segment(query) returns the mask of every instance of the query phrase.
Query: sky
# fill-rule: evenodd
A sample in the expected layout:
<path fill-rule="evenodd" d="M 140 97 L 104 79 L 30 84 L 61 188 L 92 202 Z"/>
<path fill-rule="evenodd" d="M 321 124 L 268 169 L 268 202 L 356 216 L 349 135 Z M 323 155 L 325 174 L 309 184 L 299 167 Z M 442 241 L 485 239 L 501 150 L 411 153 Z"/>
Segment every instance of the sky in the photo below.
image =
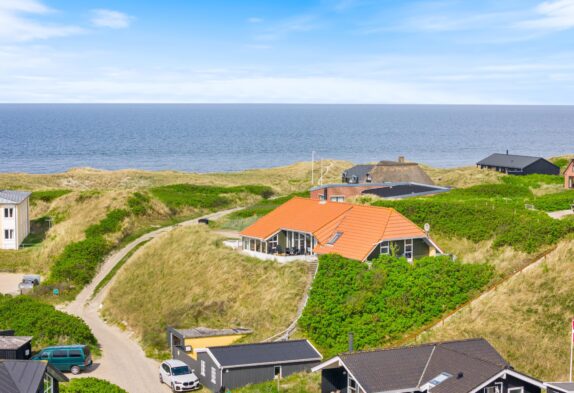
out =
<path fill-rule="evenodd" d="M 574 104 L 574 0 L 439 0 L 435 1 L 363 0 L 228 0 L 0 0 L 0 103 L 36 102 L 89 103 L 98 102 L 277 103 L 493 104 Z"/>

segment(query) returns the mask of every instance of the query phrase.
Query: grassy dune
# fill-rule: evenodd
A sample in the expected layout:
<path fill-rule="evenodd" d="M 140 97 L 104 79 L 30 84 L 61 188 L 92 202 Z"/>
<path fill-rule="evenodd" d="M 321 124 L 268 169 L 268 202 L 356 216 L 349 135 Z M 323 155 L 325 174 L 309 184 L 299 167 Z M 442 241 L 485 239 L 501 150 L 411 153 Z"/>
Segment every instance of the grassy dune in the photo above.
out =
<path fill-rule="evenodd" d="M 142 340 L 146 350 L 165 350 L 165 327 L 169 325 L 183 327 L 206 326 L 216 328 L 239 326 L 251 328 L 256 332 L 248 337 L 248 341 L 260 341 L 286 328 L 294 317 L 308 278 L 308 270 L 304 263 L 295 263 L 282 266 L 273 262 L 265 262 L 243 256 L 222 245 L 220 239 L 203 226 L 177 229 L 163 237 L 153 240 L 144 247 L 125 265 L 110 290 L 104 304 L 105 316 L 133 330 Z"/>
<path fill-rule="evenodd" d="M 555 251 L 548 255 L 546 261 L 537 267 L 520 274 L 491 294 L 483 298 L 479 302 L 424 336 L 423 341 L 430 341 L 476 337 L 485 337 L 518 369 L 544 380 L 567 380 L 570 348 L 570 325 L 574 307 L 574 240 L 568 240 L 560 243 Z"/>

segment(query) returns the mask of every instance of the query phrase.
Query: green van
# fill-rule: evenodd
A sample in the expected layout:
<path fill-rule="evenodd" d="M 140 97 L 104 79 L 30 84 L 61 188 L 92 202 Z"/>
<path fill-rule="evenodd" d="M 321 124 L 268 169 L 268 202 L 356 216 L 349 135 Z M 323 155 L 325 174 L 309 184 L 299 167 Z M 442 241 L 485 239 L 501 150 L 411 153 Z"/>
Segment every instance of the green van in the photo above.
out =
<path fill-rule="evenodd" d="M 67 346 L 57 346 L 47 347 L 43 349 L 37 354 L 32 357 L 32 360 L 46 360 L 53 367 L 61 371 L 69 371 L 73 374 L 76 375 L 85 370 L 92 364 L 92 360 L 89 347 L 82 345 L 71 345 Z"/>

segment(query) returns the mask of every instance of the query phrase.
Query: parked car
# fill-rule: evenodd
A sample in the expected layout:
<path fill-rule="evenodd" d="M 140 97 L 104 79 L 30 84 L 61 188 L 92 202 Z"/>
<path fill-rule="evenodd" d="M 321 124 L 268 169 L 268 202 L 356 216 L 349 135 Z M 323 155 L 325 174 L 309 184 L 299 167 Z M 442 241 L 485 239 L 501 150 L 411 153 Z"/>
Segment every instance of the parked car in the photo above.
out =
<path fill-rule="evenodd" d="M 32 360 L 46 360 L 50 365 L 59 370 L 64 372 L 68 371 L 75 375 L 79 374 L 81 371 L 85 371 L 92 363 L 92 359 L 89 347 L 85 345 L 71 345 L 67 346 L 57 346 L 47 347 L 43 349 L 37 354 L 32 357 Z"/>
<path fill-rule="evenodd" d="M 173 392 L 182 392 L 196 390 L 201 388 L 199 380 L 194 371 L 185 363 L 179 360 L 172 359 L 165 361 L 160 365 L 159 374 L 160 383 L 164 383 L 170 386 Z"/>
<path fill-rule="evenodd" d="M 39 275 L 24 275 L 21 282 L 18 285 L 19 290 L 21 294 L 27 293 L 31 291 L 35 286 L 39 285 L 41 279 Z"/>
<path fill-rule="evenodd" d="M 208 225 L 209 223 L 209 219 L 207 218 L 200 218 L 198 221 L 199 224 L 203 224 Z"/>

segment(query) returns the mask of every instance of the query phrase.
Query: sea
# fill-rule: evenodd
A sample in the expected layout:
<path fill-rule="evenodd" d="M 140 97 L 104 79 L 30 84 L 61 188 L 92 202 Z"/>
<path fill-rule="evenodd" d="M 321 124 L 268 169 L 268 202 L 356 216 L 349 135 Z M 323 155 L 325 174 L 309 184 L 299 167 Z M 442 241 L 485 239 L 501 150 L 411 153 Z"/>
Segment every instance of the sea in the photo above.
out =
<path fill-rule="evenodd" d="M 472 165 L 493 152 L 505 152 L 546 157 L 574 153 L 574 106 L 473 106 L 451 105 L 347 105 L 261 104 L 0 104 L 0 172 L 56 173 L 79 167 L 115 169 L 175 170 L 193 172 L 218 172 L 270 167 L 311 160 L 313 150 L 315 159 L 338 159 L 361 163 L 394 159 L 403 155 L 409 160 L 437 167 L 451 167 Z"/>

